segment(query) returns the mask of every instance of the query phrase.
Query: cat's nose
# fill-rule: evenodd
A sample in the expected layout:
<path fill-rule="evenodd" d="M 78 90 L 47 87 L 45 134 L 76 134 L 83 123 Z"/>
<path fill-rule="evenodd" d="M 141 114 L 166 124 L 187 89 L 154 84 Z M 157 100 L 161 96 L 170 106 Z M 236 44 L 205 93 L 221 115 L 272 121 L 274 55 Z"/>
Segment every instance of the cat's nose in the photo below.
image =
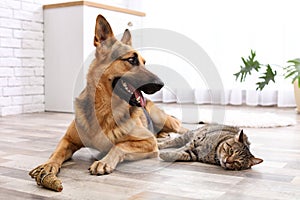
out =
<path fill-rule="evenodd" d="M 224 163 L 227 163 L 228 158 L 225 158 L 224 161 Z"/>
<path fill-rule="evenodd" d="M 228 164 L 234 163 L 233 162 L 233 161 L 230 157 L 226 157 L 228 158 L 225 158 L 224 162 Z"/>

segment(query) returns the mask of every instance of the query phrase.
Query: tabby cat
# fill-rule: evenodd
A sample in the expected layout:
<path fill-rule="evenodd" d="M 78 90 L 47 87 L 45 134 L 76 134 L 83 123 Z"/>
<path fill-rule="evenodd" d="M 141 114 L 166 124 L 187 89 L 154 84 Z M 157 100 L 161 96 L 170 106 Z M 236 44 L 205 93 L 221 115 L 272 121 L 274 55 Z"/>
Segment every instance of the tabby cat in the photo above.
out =
<path fill-rule="evenodd" d="M 190 131 L 183 135 L 173 139 L 158 144 L 160 149 L 173 147 L 180 148 L 172 151 L 160 151 L 160 158 L 166 161 L 198 161 L 200 162 L 218 165 L 225 169 L 234 170 L 242 170 L 251 168 L 251 166 L 261 163 L 263 160 L 259 158 L 255 158 L 251 153 L 249 147 L 250 144 L 247 137 L 242 130 L 236 127 L 214 124 L 210 124 L 196 130 Z"/>

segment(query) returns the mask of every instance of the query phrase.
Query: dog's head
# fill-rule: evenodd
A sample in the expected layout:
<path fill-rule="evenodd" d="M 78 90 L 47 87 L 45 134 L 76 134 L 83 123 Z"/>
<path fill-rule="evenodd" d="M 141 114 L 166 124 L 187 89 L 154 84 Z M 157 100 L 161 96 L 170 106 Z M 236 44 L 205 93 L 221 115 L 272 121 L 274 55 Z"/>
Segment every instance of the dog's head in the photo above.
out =
<path fill-rule="evenodd" d="M 94 73 L 93 76 L 98 76 L 100 70 L 101 74 L 100 80 L 98 80 L 97 85 L 101 87 L 113 95 L 115 95 L 129 103 L 132 106 L 139 106 L 144 107 L 146 102 L 145 98 L 143 96 L 142 92 L 148 94 L 152 94 L 160 90 L 165 84 L 155 75 L 145 68 L 145 61 L 139 53 L 131 47 L 131 33 L 126 29 L 120 42 L 116 39 L 109 23 L 102 15 L 98 15 L 96 22 L 94 44 L 96 48 L 96 59 L 93 65 L 94 70 L 92 70 L 88 73 Z"/>

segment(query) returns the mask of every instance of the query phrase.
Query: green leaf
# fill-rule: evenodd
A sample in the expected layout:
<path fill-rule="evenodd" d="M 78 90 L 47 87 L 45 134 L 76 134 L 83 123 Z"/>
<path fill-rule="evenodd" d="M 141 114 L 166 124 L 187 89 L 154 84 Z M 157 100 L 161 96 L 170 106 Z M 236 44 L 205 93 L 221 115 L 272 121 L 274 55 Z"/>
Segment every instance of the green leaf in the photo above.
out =
<path fill-rule="evenodd" d="M 264 75 L 258 78 L 262 79 L 263 80 L 255 84 L 258 85 L 256 89 L 257 90 L 262 90 L 265 86 L 269 84 L 270 81 L 273 81 L 275 84 L 275 77 L 277 74 L 277 73 L 274 69 L 274 72 L 269 64 L 266 67 L 266 72 L 262 74 Z"/>
<path fill-rule="evenodd" d="M 259 71 L 260 67 L 261 69 L 261 65 L 255 58 L 256 54 L 255 51 L 251 50 L 251 55 L 246 59 L 243 57 L 241 57 L 241 58 L 243 62 L 243 66 L 240 66 L 240 71 L 234 74 L 234 75 L 236 78 L 237 81 L 240 77 L 240 82 L 241 82 L 245 81 L 246 77 L 248 74 L 251 75 L 252 70 Z"/>
<path fill-rule="evenodd" d="M 295 83 L 293 82 L 300 78 L 296 77 L 298 76 L 295 77 L 292 79 L 292 83 Z M 299 86 L 299 83 L 298 84 Z"/>
<path fill-rule="evenodd" d="M 284 67 L 285 71 L 286 69 L 285 78 L 292 78 L 292 84 L 296 79 L 300 80 L 300 58 L 295 58 L 297 59 L 290 60 L 287 62 L 292 64 L 286 67 Z M 298 84 L 300 88 L 300 84 L 298 82 Z"/>
<path fill-rule="evenodd" d="M 286 74 L 291 72 L 294 71 L 294 66 L 292 65 L 288 65 L 290 66 L 284 67 L 284 70 L 286 70 Z"/>
<path fill-rule="evenodd" d="M 295 74 L 297 72 L 294 70 L 292 71 L 286 75 L 285 74 L 285 78 L 288 78 Z"/>
<path fill-rule="evenodd" d="M 300 65 L 300 58 L 295 58 L 297 59 L 289 60 L 288 63 L 293 63 L 293 65 Z"/>

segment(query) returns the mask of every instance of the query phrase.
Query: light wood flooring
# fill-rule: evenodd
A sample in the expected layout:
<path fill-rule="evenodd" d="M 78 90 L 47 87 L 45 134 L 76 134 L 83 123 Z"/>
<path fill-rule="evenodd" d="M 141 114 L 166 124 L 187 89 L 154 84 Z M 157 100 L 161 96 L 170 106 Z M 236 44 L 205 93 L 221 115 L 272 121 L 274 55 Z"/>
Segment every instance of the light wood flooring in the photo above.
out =
<path fill-rule="evenodd" d="M 296 119 L 298 123 L 294 126 L 277 128 L 247 128 L 245 131 L 249 138 L 253 154 L 264 159 L 263 163 L 256 166 L 249 170 L 241 171 L 227 171 L 218 166 L 211 165 L 194 162 L 183 162 L 169 163 L 156 159 L 151 159 L 133 162 L 122 163 L 111 175 L 93 176 L 89 174 L 88 169 L 97 154 L 94 150 L 83 149 L 74 154 L 73 158 L 64 164 L 59 175 L 65 189 L 60 193 L 47 190 L 37 186 L 35 182 L 28 174 L 31 169 L 47 160 L 73 118 L 73 114 L 47 112 L 4 117 L 0 118 L 0 199 L 64 199 L 94 199 L 104 200 L 125 199 L 145 199 L 149 200 L 164 199 L 170 200 L 195 199 L 248 199 L 273 199 L 282 199 L 293 200 L 300 199 L 300 116 L 295 113 L 294 109 L 261 108 L 253 107 L 233 107 L 229 106 L 225 109 L 238 109 L 246 112 L 253 111 L 257 112 L 259 121 L 259 113 L 272 112 Z M 192 124 L 186 127 L 193 128 Z"/>

